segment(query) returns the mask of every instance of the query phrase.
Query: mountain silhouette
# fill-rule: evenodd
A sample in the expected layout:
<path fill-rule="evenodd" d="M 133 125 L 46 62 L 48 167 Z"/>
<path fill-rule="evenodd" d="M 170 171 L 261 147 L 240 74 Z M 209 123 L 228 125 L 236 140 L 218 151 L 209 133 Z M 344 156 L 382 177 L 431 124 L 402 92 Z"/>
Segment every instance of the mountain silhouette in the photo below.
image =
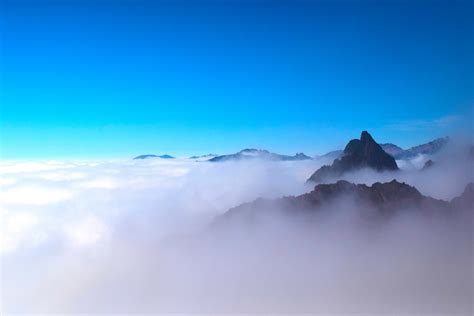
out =
<path fill-rule="evenodd" d="M 335 160 L 331 166 L 323 166 L 311 175 L 311 177 L 306 181 L 315 182 L 322 182 L 331 179 L 336 179 L 346 172 L 364 168 L 370 168 L 378 171 L 399 170 L 394 158 L 385 152 L 382 148 L 372 137 L 366 130 L 361 133 L 360 139 L 353 139 L 347 144 L 340 158 Z"/>

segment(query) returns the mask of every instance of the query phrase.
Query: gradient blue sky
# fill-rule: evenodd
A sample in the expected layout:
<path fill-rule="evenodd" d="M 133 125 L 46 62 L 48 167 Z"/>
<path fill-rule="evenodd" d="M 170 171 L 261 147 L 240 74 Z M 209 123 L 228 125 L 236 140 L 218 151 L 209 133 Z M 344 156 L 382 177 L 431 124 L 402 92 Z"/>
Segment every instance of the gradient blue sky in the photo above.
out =
<path fill-rule="evenodd" d="M 405 147 L 445 135 L 471 124 L 474 99 L 473 75 L 474 71 L 473 1 L 155 1 L 69 0 L 43 1 L 3 0 L 1 14 L 1 159 L 99 158 L 126 157 L 149 153 L 180 155 L 233 152 L 245 147 L 257 147 L 283 153 L 304 152 L 311 155 L 342 147 L 351 138 L 357 137 L 362 129 L 368 129 L 379 142 L 393 142 Z"/>

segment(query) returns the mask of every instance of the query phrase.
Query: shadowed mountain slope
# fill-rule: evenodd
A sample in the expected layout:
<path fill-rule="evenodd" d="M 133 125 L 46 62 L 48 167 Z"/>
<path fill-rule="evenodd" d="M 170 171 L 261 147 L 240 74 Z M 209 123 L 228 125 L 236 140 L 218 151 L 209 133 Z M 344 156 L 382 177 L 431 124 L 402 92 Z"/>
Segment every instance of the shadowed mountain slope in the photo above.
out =
<path fill-rule="evenodd" d="M 297 196 L 292 196 L 269 200 L 260 198 L 252 202 L 243 204 L 231 209 L 216 219 L 213 224 L 239 222 L 255 223 L 262 220 L 262 216 L 280 212 L 297 215 L 313 215 L 344 201 L 345 208 L 357 208 L 365 217 L 380 218 L 389 217 L 401 211 L 407 211 L 422 212 L 428 214 L 448 214 L 454 210 L 463 209 L 472 210 L 474 199 L 474 183 L 469 183 L 461 195 L 450 202 L 436 199 L 422 195 L 417 189 L 409 185 L 395 180 L 385 183 L 374 183 L 371 187 L 364 184 L 355 184 L 342 180 L 331 184 L 318 184 L 311 192 Z"/>

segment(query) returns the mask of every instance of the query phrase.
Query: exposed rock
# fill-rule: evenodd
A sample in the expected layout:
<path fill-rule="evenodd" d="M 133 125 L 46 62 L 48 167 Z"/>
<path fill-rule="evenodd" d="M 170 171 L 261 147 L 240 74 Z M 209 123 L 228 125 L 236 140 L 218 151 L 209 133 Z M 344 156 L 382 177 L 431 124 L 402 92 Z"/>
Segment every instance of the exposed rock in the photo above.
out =
<path fill-rule="evenodd" d="M 321 182 L 330 179 L 336 179 L 346 172 L 355 170 L 367 167 L 379 171 L 392 170 L 399 170 L 394 158 L 385 152 L 380 145 L 376 143 L 368 132 L 362 131 L 360 139 L 352 139 L 346 146 L 342 155 L 341 158 L 335 160 L 331 166 L 324 166 L 317 170 L 307 181 Z"/>

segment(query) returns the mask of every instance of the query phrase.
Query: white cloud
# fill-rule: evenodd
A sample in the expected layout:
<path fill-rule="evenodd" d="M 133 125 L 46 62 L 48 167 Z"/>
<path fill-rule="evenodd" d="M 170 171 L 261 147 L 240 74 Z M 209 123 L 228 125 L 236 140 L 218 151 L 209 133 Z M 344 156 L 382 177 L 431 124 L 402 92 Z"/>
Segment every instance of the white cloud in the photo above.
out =
<path fill-rule="evenodd" d="M 35 186 L 31 185 L 21 186 L 21 185 L 2 190 L 0 193 L 0 203 L 5 204 L 20 204 L 39 205 L 43 205 L 60 202 L 72 198 L 73 192 L 69 190 L 58 188 L 52 188 L 40 186 Z"/>
<path fill-rule="evenodd" d="M 319 161 L 275 162 L 206 163 L 179 159 L 171 161 L 36 162 L 29 165 L 11 163 L 0 174 L 0 180 L 7 176 L 0 192 L 2 282 L 4 310 L 8 312 L 49 313 L 79 312 L 83 313 L 218 312 L 298 312 L 312 310 L 319 312 L 348 312 L 343 307 L 364 313 L 370 305 L 373 311 L 394 310 L 402 305 L 409 312 L 422 312 L 422 306 L 444 307 L 449 311 L 462 310 L 466 306 L 464 294 L 472 287 L 464 276 L 468 265 L 464 229 L 447 229 L 442 225 L 431 231 L 418 221 L 402 220 L 380 230 L 358 230 L 336 220 L 309 229 L 293 226 L 290 219 L 277 218 L 257 235 L 247 235 L 231 238 L 227 235 L 207 237 L 202 233 L 214 217 L 232 207 L 259 197 L 276 197 L 301 194 L 312 189 L 304 182 L 320 165 Z M 425 194 L 447 199 L 459 194 L 469 177 L 463 163 L 452 164 L 439 158 L 431 170 L 421 173 L 417 168 L 427 156 L 411 162 L 411 167 L 397 174 L 389 173 L 378 174 L 365 171 L 347 175 L 347 179 L 359 182 L 388 181 L 395 177 L 416 186 Z"/>
<path fill-rule="evenodd" d="M 83 246 L 92 245 L 96 243 L 107 235 L 110 229 L 101 221 L 97 217 L 93 216 L 87 216 L 87 217 L 78 222 L 72 223 L 65 226 L 64 230 L 67 236 L 74 245 Z"/>

